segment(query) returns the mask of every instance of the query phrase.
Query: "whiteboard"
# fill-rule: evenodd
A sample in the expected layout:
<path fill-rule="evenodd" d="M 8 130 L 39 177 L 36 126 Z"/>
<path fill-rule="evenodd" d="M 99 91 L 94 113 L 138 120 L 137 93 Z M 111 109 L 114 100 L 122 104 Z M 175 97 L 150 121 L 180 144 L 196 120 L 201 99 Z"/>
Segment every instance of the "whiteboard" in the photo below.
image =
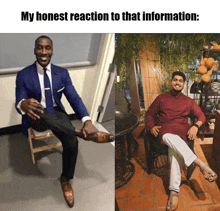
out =
<path fill-rule="evenodd" d="M 101 38 L 101 34 L 83 33 L 85 34 L 75 33 L 2 33 L 0 36 L 0 69 L 11 68 L 25 67 L 33 63 L 36 59 L 34 52 L 34 46 L 36 38 L 42 35 L 47 35 L 52 39 L 53 43 L 53 52 L 54 54 L 51 60 L 52 64 L 87 62 L 96 63 Z"/>

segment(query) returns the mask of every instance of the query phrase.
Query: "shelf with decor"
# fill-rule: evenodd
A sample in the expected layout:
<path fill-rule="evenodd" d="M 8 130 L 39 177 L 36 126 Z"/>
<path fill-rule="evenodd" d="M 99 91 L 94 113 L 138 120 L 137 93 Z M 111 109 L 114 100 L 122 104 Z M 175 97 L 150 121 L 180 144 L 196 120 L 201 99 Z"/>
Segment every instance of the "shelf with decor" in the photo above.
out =
<path fill-rule="evenodd" d="M 200 102 L 200 106 L 206 117 L 206 121 L 204 125 L 200 128 L 198 133 L 201 137 L 202 140 L 204 140 L 204 137 L 212 137 L 214 133 L 214 128 L 215 118 L 216 114 L 215 111 L 220 109 L 220 85 L 219 80 L 220 82 L 218 75 L 220 76 L 219 66 L 220 54 L 220 49 L 216 50 L 210 49 L 210 45 L 208 49 L 202 51 L 200 66 L 198 69 L 198 73 L 202 74 L 201 75 L 201 79 L 203 84 L 201 89 Z"/>

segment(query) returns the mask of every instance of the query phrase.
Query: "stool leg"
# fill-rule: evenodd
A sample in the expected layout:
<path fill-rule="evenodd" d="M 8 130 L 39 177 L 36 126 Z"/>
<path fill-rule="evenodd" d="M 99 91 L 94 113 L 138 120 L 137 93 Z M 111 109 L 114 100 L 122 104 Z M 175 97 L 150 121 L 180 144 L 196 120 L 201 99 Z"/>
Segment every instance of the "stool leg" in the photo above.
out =
<path fill-rule="evenodd" d="M 29 127 L 28 132 L 28 138 L 30 146 L 31 156 L 32 154 L 32 161 L 34 165 L 35 163 L 35 159 L 33 150 L 32 137 L 31 133 L 31 129 Z"/>

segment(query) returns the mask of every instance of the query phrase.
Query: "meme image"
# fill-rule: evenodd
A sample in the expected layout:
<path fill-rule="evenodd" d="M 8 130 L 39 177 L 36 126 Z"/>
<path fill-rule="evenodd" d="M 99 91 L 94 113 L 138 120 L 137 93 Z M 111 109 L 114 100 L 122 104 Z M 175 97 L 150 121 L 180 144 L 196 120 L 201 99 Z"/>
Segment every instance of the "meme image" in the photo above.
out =
<path fill-rule="evenodd" d="M 173 0 L 145 1 L 141 0 L 133 1 L 70 1 L 54 2 L 39 0 L 34 3 L 26 0 L 4 2 L 0 8 L 0 191 L 0 211 L 64 211 L 68 210 L 81 211 L 220 211 L 220 54 L 219 1 L 206 2 L 186 0 L 181 3 Z"/>

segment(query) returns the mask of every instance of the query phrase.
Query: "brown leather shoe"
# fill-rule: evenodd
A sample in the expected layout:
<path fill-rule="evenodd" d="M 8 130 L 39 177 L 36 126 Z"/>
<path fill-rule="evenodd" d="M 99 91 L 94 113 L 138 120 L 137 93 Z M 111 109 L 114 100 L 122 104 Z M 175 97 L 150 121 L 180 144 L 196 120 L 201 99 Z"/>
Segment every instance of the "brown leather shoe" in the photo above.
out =
<path fill-rule="evenodd" d="M 69 207 L 72 208 L 74 205 L 74 193 L 69 180 L 66 180 L 66 178 L 62 176 L 60 178 L 61 185 L 63 192 L 64 197 Z"/>
<path fill-rule="evenodd" d="M 89 136 L 85 139 L 83 135 L 82 130 L 78 129 L 75 130 L 76 136 L 77 136 L 86 140 L 92 140 L 93 142 L 100 143 L 104 143 L 113 142 L 115 140 L 114 136 L 108 133 L 98 131 L 89 135 L 87 135 Z"/>
<path fill-rule="evenodd" d="M 108 133 L 98 131 L 98 132 L 92 134 L 88 136 L 88 139 L 93 141 L 97 143 L 104 143 L 113 142 L 114 140 L 114 136 Z"/>

